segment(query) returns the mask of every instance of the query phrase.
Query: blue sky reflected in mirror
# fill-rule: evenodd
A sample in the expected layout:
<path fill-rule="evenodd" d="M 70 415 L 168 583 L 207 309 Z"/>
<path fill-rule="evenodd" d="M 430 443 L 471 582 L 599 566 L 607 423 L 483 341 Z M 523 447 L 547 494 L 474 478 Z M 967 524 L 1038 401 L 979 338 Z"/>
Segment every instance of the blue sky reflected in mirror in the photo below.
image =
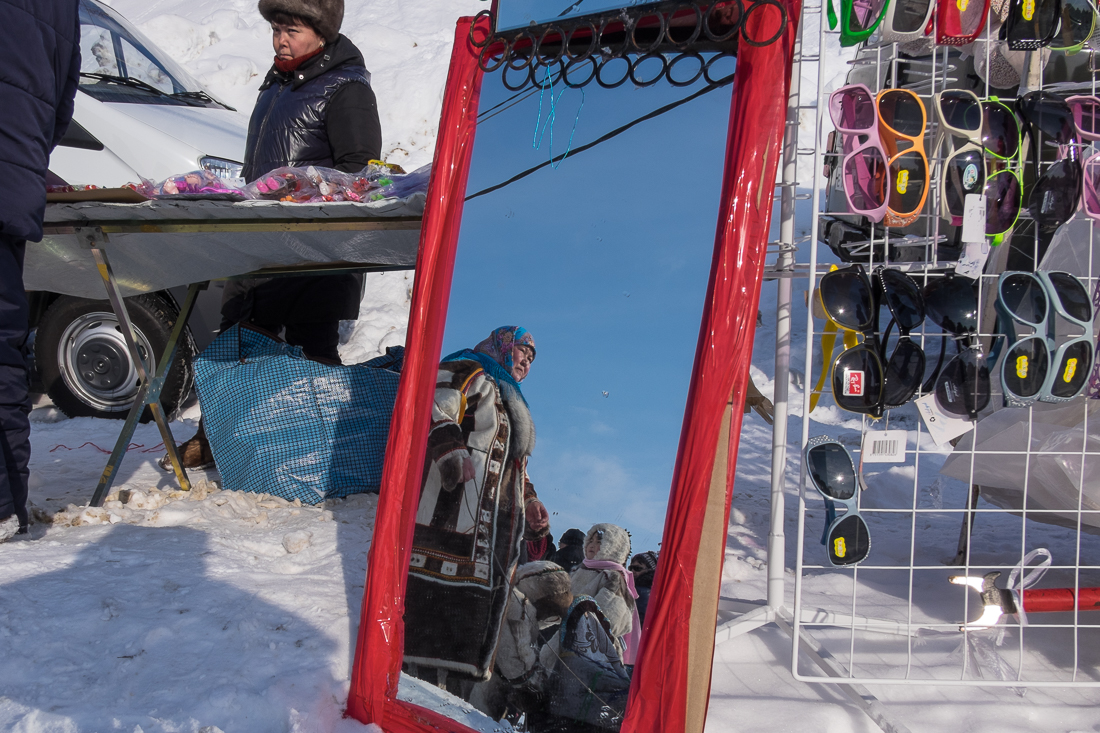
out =
<path fill-rule="evenodd" d="M 566 18 L 597 13 L 652 3 L 652 0 L 499 0 L 497 12 L 498 16 L 497 31 L 504 31 L 527 26 L 533 23 L 538 24 L 553 22 Z"/>
<path fill-rule="evenodd" d="M 531 478 L 550 513 L 555 539 L 571 526 L 585 530 L 595 522 L 614 522 L 633 532 L 635 552 L 657 548 L 661 535 L 712 254 L 732 84 L 716 88 L 676 108 L 491 193 L 466 201 L 442 354 L 473 346 L 498 325 L 522 325 L 535 337 L 539 353 L 523 386 L 537 429 L 537 445 L 529 465 Z M 582 89 L 528 87 L 518 94 L 503 87 L 499 73 L 485 75 L 468 192 L 473 193 L 498 184 L 571 148 L 578 148 L 658 108 L 688 97 L 708 86 L 702 79 L 688 87 L 626 85 L 611 90 L 592 84 Z M 734 60 L 722 59 L 713 76 L 732 73 Z"/>

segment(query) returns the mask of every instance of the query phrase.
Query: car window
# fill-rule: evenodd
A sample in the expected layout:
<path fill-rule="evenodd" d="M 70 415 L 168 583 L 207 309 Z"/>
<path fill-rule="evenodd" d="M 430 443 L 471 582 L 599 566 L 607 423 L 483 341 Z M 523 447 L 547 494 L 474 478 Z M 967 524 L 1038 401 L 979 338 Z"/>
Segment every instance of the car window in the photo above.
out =
<path fill-rule="evenodd" d="M 223 106 L 211 97 L 200 84 L 117 13 L 94 0 L 80 0 L 79 14 L 81 33 L 81 72 L 80 89 L 100 101 L 132 103 L 201 106 Z"/>

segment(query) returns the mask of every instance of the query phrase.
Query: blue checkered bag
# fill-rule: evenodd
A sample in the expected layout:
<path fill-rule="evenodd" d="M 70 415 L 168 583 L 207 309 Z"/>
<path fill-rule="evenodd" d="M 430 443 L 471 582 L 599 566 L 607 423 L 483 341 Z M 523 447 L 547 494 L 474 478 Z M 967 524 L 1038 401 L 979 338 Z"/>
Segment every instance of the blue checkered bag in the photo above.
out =
<path fill-rule="evenodd" d="M 327 498 L 379 491 L 385 450 L 403 358 L 403 347 L 391 348 L 386 355 L 358 365 L 333 366 L 306 359 L 301 350 L 239 324 L 225 331 L 195 361 L 196 382 L 207 434 L 225 489 L 265 493 L 314 505 Z"/>

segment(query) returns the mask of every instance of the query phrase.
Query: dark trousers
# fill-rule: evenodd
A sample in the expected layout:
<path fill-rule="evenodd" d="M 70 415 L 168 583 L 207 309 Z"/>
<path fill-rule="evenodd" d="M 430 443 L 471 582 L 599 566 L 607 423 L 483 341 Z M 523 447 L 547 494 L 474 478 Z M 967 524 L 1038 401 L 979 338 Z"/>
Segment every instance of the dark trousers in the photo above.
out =
<path fill-rule="evenodd" d="M 0 234 L 0 521 L 15 514 L 24 528 L 28 524 L 27 502 L 30 448 L 29 412 L 30 408 L 27 364 L 24 351 L 28 334 L 29 308 L 22 277 L 25 246 L 25 241 Z"/>

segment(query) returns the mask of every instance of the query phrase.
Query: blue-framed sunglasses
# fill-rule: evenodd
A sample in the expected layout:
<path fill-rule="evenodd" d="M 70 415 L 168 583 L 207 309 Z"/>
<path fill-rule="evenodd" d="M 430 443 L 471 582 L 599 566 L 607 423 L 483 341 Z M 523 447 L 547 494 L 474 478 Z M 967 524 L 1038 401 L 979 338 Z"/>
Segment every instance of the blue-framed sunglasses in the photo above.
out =
<path fill-rule="evenodd" d="M 868 526 L 858 509 L 858 492 L 859 482 L 854 463 L 846 448 L 834 439 L 827 436 L 817 436 L 808 442 L 805 451 L 807 474 L 814 487 L 826 501 L 826 528 L 822 538 L 830 564 L 836 567 L 853 566 L 863 561 L 869 555 L 870 543 Z M 836 512 L 837 503 L 846 511 L 838 516 Z"/>
<path fill-rule="evenodd" d="M 999 276 L 996 306 L 1000 319 L 1000 328 L 1009 346 L 1001 365 L 1000 375 L 1005 404 L 1009 407 L 1024 407 L 1038 401 L 1058 403 L 1069 401 L 1081 393 L 1089 381 L 1094 358 L 1092 302 L 1085 288 L 1076 277 L 1064 272 L 1020 272 L 1008 271 Z M 1082 333 L 1057 345 L 1055 314 Z M 1016 323 L 1032 329 L 1034 333 L 1016 339 Z M 1002 344 L 998 339 L 997 352 Z"/>

